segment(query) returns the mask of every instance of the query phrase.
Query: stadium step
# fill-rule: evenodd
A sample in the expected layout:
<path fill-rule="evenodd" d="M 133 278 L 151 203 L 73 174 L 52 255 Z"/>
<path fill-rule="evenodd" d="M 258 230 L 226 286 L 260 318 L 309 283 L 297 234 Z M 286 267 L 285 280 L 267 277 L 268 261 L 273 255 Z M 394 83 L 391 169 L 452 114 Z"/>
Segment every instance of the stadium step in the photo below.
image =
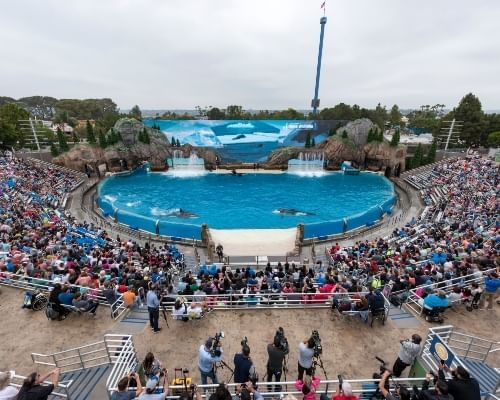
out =
<path fill-rule="evenodd" d="M 388 317 L 394 324 L 398 328 L 405 328 L 420 327 L 421 323 L 414 315 L 408 312 L 403 308 L 396 307 L 391 304 L 389 310 Z"/>
<path fill-rule="evenodd" d="M 72 400 L 82 400 L 89 399 L 92 393 L 100 381 L 110 373 L 111 369 L 111 365 L 105 365 L 103 366 L 95 367 L 62 374 L 60 378 L 61 382 L 72 380 L 73 381 L 70 386 L 68 392 L 68 398 Z M 60 399 L 60 397 L 54 396 L 49 396 L 49 399 Z"/>
<path fill-rule="evenodd" d="M 477 361 L 471 360 L 467 358 L 461 358 L 462 362 L 471 375 L 473 377 L 478 380 L 480 386 L 481 392 L 481 396 L 487 396 L 488 394 L 492 394 L 500 383 L 500 375 L 498 371 L 484 363 Z"/>

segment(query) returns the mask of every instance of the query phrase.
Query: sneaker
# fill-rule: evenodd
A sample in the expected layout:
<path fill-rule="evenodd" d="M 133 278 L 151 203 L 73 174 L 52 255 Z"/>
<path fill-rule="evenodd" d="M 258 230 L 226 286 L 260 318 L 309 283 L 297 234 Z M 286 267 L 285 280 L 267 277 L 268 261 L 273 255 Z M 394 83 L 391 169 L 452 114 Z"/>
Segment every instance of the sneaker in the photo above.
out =
<path fill-rule="evenodd" d="M 162 328 L 157 329 L 159 330 L 154 330 L 153 333 L 155 334 L 160 332 Z"/>

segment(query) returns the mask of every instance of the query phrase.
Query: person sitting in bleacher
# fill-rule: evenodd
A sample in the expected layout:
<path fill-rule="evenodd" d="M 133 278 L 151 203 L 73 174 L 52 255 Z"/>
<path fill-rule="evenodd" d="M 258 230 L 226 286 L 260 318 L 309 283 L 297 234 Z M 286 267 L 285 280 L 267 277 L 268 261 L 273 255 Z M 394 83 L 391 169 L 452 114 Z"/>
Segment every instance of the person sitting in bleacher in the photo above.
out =
<path fill-rule="evenodd" d="M 58 299 L 61 305 L 67 305 L 72 306 L 73 304 L 72 303 L 75 296 L 73 292 L 72 294 L 71 288 L 72 287 L 66 286 L 62 288 L 62 292 L 58 295 Z"/>
<path fill-rule="evenodd" d="M 80 292 L 76 292 L 72 301 L 72 305 L 77 308 L 81 311 L 83 312 L 87 312 L 96 317 L 96 311 L 99 305 L 99 303 L 95 301 L 91 300 L 83 299 L 83 298 Z"/>

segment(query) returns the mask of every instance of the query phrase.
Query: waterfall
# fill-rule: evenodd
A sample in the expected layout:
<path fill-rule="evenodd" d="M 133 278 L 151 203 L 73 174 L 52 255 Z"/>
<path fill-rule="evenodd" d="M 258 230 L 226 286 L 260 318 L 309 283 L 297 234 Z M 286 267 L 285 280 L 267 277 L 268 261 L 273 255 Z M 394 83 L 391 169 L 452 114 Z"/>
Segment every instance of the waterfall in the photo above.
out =
<path fill-rule="evenodd" d="M 172 169 L 168 173 L 169 175 L 177 177 L 193 177 L 205 175 L 206 173 L 204 165 L 204 159 L 197 156 L 195 152 L 191 152 L 189 158 L 184 158 L 182 150 L 174 150 L 172 160 Z"/>
<path fill-rule="evenodd" d="M 325 172 L 323 168 L 324 164 L 324 152 L 299 152 L 299 159 L 293 159 L 289 160 L 288 165 L 288 172 L 296 175 L 308 177 L 315 177 L 324 176 Z"/>

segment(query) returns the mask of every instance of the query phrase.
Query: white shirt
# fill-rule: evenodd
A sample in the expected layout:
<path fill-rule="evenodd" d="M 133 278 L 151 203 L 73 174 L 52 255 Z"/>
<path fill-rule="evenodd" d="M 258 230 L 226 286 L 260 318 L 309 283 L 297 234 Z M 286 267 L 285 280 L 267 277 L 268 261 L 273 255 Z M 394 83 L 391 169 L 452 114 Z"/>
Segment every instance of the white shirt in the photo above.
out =
<path fill-rule="evenodd" d="M 304 368 L 309 369 L 312 365 L 312 360 L 314 353 L 314 349 L 311 349 L 307 347 L 307 345 L 302 342 L 299 345 L 299 354 L 298 361 L 300 365 Z"/>
<path fill-rule="evenodd" d="M 0 400 L 15 400 L 19 391 L 18 389 L 11 386 L 8 386 L 0 390 Z"/>

